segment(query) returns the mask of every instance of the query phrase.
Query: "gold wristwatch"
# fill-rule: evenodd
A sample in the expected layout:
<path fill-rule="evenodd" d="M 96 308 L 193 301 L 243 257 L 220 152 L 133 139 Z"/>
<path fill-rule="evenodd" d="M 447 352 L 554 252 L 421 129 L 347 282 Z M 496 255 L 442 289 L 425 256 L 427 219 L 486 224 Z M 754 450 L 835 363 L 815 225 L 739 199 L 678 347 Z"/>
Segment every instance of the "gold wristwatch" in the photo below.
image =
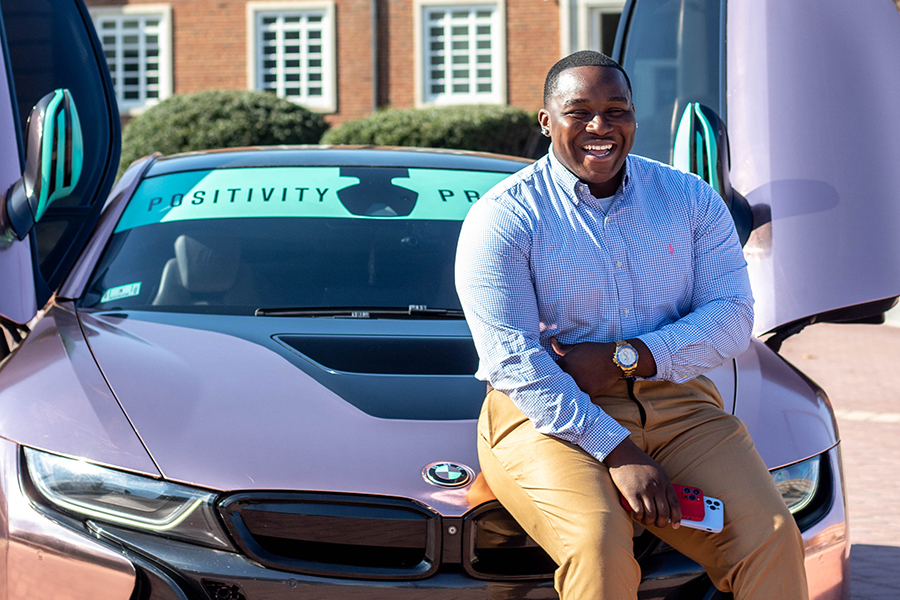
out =
<path fill-rule="evenodd" d="M 616 346 L 612 359 L 615 364 L 622 370 L 625 377 L 629 377 L 633 375 L 637 368 L 639 355 L 637 350 L 629 343 L 620 340 L 615 342 Z"/>

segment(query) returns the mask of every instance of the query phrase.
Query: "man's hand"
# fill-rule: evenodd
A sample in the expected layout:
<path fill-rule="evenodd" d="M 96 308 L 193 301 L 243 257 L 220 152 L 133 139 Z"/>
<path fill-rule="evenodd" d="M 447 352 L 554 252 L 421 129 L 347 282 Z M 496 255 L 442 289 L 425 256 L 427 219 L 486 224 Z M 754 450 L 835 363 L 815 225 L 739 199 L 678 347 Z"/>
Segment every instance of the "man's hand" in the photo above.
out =
<path fill-rule="evenodd" d="M 622 370 L 612 362 L 612 358 L 615 347 L 615 343 L 606 343 L 586 342 L 570 345 L 562 345 L 553 336 L 550 340 L 553 350 L 561 357 L 557 362 L 561 369 L 572 377 L 580 389 L 592 398 L 601 394 L 613 386 L 622 376 Z"/>
<path fill-rule="evenodd" d="M 630 440 L 626 438 L 604 459 L 614 484 L 633 510 L 635 519 L 645 525 L 653 525 L 662 528 L 670 521 L 675 529 L 679 527 L 682 516 L 677 496 L 668 476 L 659 464 L 639 448 Z"/>
<path fill-rule="evenodd" d="M 572 377 L 580 389 L 593 398 L 601 394 L 613 386 L 623 375 L 622 371 L 612 360 L 615 349 L 615 343 L 584 342 L 571 345 L 563 345 L 554 337 L 550 337 L 551 345 L 556 354 L 561 357 L 557 362 L 561 369 Z M 628 340 L 639 353 L 638 367 L 634 375 L 641 377 L 651 377 L 656 374 L 656 364 L 651 352 L 640 339 Z"/>

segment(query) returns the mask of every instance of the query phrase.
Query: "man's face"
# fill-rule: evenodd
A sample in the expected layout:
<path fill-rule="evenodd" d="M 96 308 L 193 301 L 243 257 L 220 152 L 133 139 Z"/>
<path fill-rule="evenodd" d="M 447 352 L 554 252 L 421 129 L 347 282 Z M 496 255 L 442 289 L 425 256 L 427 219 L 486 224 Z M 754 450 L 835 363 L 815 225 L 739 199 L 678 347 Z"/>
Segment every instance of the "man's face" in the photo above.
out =
<path fill-rule="evenodd" d="M 562 164 L 588 185 L 593 195 L 600 197 L 608 197 L 614 194 L 621 180 L 620 174 L 634 142 L 636 124 L 633 104 L 624 75 L 615 68 L 586 66 L 567 69 L 560 74 L 556 91 L 539 114 L 540 126 L 549 129 L 555 154 Z"/>

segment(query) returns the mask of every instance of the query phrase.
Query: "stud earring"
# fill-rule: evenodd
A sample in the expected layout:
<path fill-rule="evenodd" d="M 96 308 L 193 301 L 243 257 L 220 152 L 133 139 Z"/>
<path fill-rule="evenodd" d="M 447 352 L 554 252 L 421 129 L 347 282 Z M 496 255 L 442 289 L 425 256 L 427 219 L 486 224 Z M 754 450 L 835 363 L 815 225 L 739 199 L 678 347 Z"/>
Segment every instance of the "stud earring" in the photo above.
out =
<path fill-rule="evenodd" d="M 548 128 L 542 128 L 541 131 L 542 135 L 549 137 L 549 133 L 550 133 Z"/>
<path fill-rule="evenodd" d="M 639 123 L 636 122 L 635 127 L 636 129 L 639 128 Z"/>

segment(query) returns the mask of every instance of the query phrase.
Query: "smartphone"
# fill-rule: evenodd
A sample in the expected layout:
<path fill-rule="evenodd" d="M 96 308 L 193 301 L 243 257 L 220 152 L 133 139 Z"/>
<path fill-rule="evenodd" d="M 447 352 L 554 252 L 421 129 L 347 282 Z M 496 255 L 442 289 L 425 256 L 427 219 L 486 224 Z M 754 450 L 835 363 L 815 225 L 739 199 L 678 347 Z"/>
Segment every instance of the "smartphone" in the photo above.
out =
<path fill-rule="evenodd" d="M 678 485 L 673 485 L 682 513 L 681 525 L 688 527 L 716 533 L 722 530 L 724 522 L 724 506 L 720 499 L 704 496 L 700 488 Z M 620 496 L 620 500 L 624 508 L 631 513 L 632 509 L 626 500 Z"/>

